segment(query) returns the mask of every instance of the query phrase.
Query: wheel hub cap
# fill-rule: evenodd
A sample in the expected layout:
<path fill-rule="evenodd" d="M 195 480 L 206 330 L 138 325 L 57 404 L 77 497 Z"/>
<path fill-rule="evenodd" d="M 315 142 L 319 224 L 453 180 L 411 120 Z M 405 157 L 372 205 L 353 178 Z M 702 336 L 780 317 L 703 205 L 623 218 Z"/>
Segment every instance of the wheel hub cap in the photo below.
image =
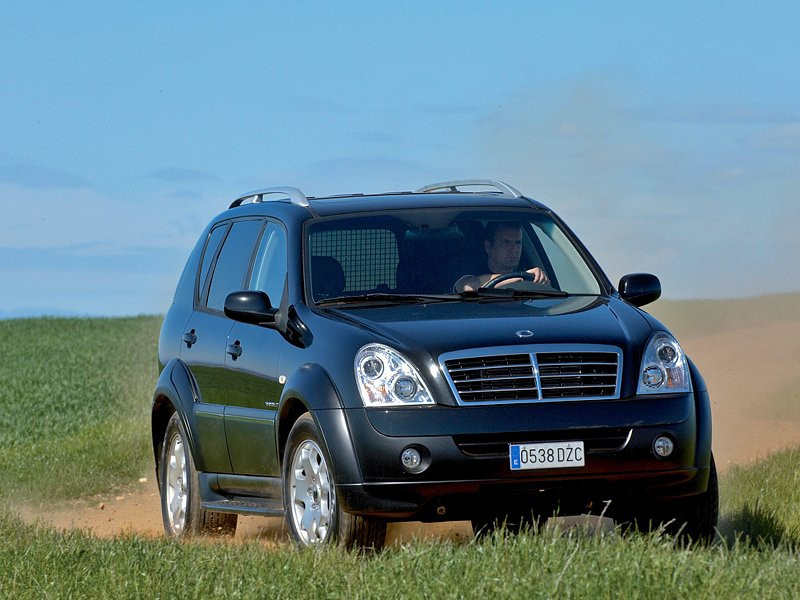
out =
<path fill-rule="evenodd" d="M 171 530 L 177 535 L 185 529 L 187 503 L 188 497 L 186 484 L 187 478 L 187 470 L 185 450 L 181 437 L 178 435 L 172 439 L 167 456 L 166 475 L 166 494 L 167 514 Z"/>
<path fill-rule="evenodd" d="M 324 542 L 328 536 L 335 504 L 335 489 L 332 483 L 328 466 L 320 447 L 313 440 L 304 440 L 294 454 L 289 475 L 290 501 L 289 512 L 294 526 L 305 545 L 314 545 Z"/>

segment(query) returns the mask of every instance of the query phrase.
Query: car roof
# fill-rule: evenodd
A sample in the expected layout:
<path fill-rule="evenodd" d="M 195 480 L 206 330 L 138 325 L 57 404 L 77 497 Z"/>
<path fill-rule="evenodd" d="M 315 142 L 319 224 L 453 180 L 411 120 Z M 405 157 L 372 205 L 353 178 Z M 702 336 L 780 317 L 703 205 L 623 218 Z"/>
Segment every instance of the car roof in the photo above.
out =
<path fill-rule="evenodd" d="M 489 193 L 416 193 L 406 192 L 371 195 L 359 195 L 309 198 L 309 206 L 320 216 L 384 210 L 461 207 L 498 208 L 542 208 L 542 205 L 528 198 Z"/>
<path fill-rule="evenodd" d="M 514 197 L 509 195 L 489 193 L 429 193 L 395 192 L 380 194 L 358 194 L 342 196 L 312 197 L 307 198 L 307 205 L 301 205 L 284 198 L 257 202 L 245 203 L 225 211 L 218 216 L 215 221 L 236 216 L 274 216 L 280 218 L 293 218 L 302 220 L 306 218 L 325 217 L 367 212 L 409 209 L 458 208 L 527 208 L 548 209 L 545 205 L 526 197 Z"/>
<path fill-rule="evenodd" d="M 517 189 L 502 181 L 470 179 L 437 183 L 421 188 L 415 192 L 403 191 L 374 194 L 349 194 L 309 197 L 296 187 L 273 187 L 256 190 L 238 197 L 218 219 L 239 215 L 255 215 L 292 216 L 298 219 L 323 217 L 364 212 L 388 211 L 408 209 L 461 208 L 527 208 L 548 209 L 544 205 L 521 194 Z"/>

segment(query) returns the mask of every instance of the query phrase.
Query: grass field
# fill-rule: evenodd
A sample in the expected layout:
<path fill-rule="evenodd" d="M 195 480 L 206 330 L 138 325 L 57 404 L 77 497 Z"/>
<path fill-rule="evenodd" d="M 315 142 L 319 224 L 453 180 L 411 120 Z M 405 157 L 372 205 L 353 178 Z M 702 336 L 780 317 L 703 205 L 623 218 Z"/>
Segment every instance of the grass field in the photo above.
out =
<path fill-rule="evenodd" d="M 800 474 L 800 450 L 789 449 L 750 465 L 730 467 L 721 480 L 721 539 L 709 548 L 679 548 L 668 536 L 608 534 L 594 537 L 580 533 L 500 536 L 465 545 L 442 540 L 412 542 L 366 558 L 333 548 L 322 552 L 298 552 L 288 545 L 267 548 L 257 540 L 236 544 L 201 541 L 183 544 L 128 535 L 104 540 L 79 531 L 59 532 L 41 525 L 24 524 L 14 513 L 13 506 L 47 499 L 52 502 L 123 488 L 152 469 L 149 445 L 148 411 L 156 370 L 155 354 L 159 317 L 117 319 L 40 319 L 0 321 L 0 425 L 0 466 L 7 482 L 0 489 L 6 509 L 0 511 L 0 598 L 198 597 L 269 598 L 307 597 L 382 598 L 619 597 L 643 598 L 728 597 L 800 597 Z M 728 319 L 745 318 L 722 315 L 714 322 L 684 313 L 669 302 L 656 314 L 681 335 L 727 327 Z M 793 318 L 786 299 L 778 297 L 772 314 Z M 700 308 L 717 315 L 720 306 L 702 304 Z M 749 311 L 735 303 L 733 310 Z"/>
<path fill-rule="evenodd" d="M 128 484 L 142 473 L 151 460 L 149 445 L 149 407 L 157 372 L 156 349 L 161 319 L 156 316 L 118 319 L 38 319 L 0 320 L 0 348 L 4 349 L 0 369 L 0 470 L 4 475 L 5 485 L 0 486 L 0 499 L 62 499 L 104 491 Z"/>

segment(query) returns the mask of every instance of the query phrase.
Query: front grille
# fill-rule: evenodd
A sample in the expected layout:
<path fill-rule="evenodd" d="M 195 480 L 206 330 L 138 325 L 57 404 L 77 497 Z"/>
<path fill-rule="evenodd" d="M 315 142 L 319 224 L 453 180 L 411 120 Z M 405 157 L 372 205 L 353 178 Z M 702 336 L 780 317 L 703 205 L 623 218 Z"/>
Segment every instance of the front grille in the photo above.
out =
<path fill-rule="evenodd" d="M 569 352 L 559 353 L 548 352 L 536 354 L 541 383 L 542 399 L 559 398 L 604 397 L 614 395 L 616 388 L 618 355 L 616 353 L 590 352 L 573 353 Z"/>
<path fill-rule="evenodd" d="M 460 403 L 468 404 L 500 403 L 553 400 L 619 398 L 619 377 L 621 370 L 621 354 L 618 349 L 606 347 L 602 349 L 588 348 L 577 349 L 533 348 L 531 352 L 486 354 L 474 356 L 475 352 L 466 356 L 453 353 L 442 356 L 443 366 Z"/>
<path fill-rule="evenodd" d="M 534 399 L 538 397 L 538 389 L 530 354 L 516 354 L 518 355 L 494 356 L 446 361 L 448 371 L 462 400 L 468 402 L 495 400 L 515 400 Z"/>

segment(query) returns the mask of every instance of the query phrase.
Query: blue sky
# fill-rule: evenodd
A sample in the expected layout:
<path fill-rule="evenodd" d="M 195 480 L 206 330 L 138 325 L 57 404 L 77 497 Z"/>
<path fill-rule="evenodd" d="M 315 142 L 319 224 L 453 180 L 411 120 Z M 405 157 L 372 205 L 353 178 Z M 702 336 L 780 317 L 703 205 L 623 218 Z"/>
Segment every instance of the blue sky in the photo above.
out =
<path fill-rule="evenodd" d="M 602 2 L 213 3 L 3 2 L 0 42 L 0 316 L 48 314 L 112 315 L 165 312 L 186 255 L 205 224 L 238 194 L 261 186 L 294 185 L 311 194 L 413 189 L 429 182 L 456 178 L 500 178 L 554 208 L 584 240 L 613 281 L 631 271 L 658 273 L 667 298 L 728 297 L 800 290 L 800 64 L 800 3 Z"/>

